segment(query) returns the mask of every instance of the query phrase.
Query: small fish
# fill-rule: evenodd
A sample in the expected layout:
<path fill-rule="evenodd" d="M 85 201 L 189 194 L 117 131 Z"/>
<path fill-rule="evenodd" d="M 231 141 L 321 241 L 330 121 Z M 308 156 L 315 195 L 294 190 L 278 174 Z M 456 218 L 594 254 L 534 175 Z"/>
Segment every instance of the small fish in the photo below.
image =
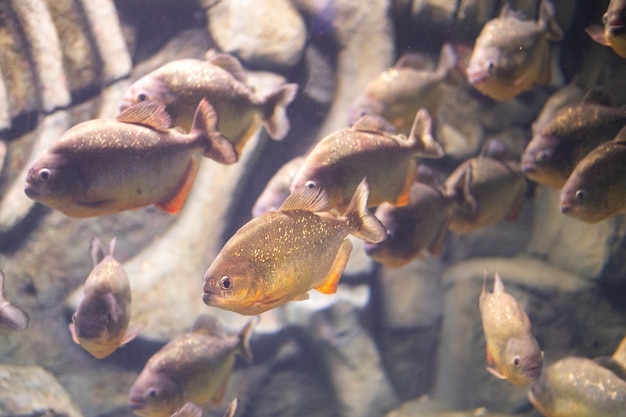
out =
<path fill-rule="evenodd" d="M 595 24 L 590 26 L 585 29 L 586 32 L 592 39 L 600 44 L 611 47 L 615 53 L 621 57 L 626 58 L 626 0 L 610 0 L 608 7 L 602 18 L 603 26 Z"/>
<path fill-rule="evenodd" d="M 314 289 L 325 294 L 334 293 L 350 256 L 353 244 L 345 237 L 350 234 L 370 242 L 381 242 L 387 234 L 381 223 L 367 209 L 368 187 L 367 182 L 364 178 L 357 188 L 351 201 L 343 216 L 338 217 L 330 212 L 318 212 L 327 209 L 328 204 L 324 191 L 319 189 L 304 187 L 291 194 L 278 211 L 269 212 L 253 219 L 239 229 L 224 246 L 204 275 L 203 300 L 205 304 L 246 315 L 259 314 L 290 301 L 307 299 L 309 290 Z"/>
<path fill-rule="evenodd" d="M 109 255 L 105 255 L 101 242 L 95 237 L 90 246 L 93 268 L 86 280 L 84 287 L 84 296 L 72 318 L 72 322 L 69 326 L 73 341 L 98 359 L 102 359 L 110 355 L 119 347 L 134 339 L 139 332 L 139 328 L 132 328 L 128 330 L 130 320 L 131 290 L 129 280 L 122 266 L 113 256 L 115 239 L 110 242 Z"/>
<path fill-rule="evenodd" d="M 388 203 L 382 203 L 376 210 L 375 215 L 387 229 L 387 238 L 382 242 L 376 244 L 365 243 L 365 252 L 374 260 L 388 267 L 397 268 L 402 266 L 419 256 L 427 248 L 432 255 L 438 256 L 441 252 L 445 238 L 454 210 L 454 200 L 445 194 L 440 186 L 431 178 L 425 178 L 423 172 L 431 170 L 421 165 L 418 169 L 418 178 L 412 185 L 408 204 L 403 207 L 396 207 Z"/>
<path fill-rule="evenodd" d="M 231 142 L 216 130 L 217 116 L 206 100 L 202 100 L 196 110 L 192 131 L 187 135 L 175 129 L 167 129 L 171 122 L 163 104 L 152 102 L 140 103 L 123 111 L 115 121 L 98 119 L 80 123 L 64 133 L 58 142 L 32 163 L 27 174 L 25 192 L 28 197 L 45 205 L 58 210 L 71 217 L 88 217 L 106 215 L 150 205 L 154 205 L 169 213 L 176 213 L 181 210 L 199 168 L 199 156 L 203 155 L 224 164 L 237 162 L 237 154 Z"/>
<path fill-rule="evenodd" d="M 530 180 L 552 188 L 559 189 L 564 185 L 576 165 L 593 149 L 601 143 L 612 140 L 626 123 L 626 106 L 619 107 L 613 106 L 613 100 L 607 93 L 600 89 L 594 88 L 587 93 L 580 103 L 568 105 L 562 108 L 535 134 L 527 146 L 522 157 L 522 168 L 524 173 Z"/>
<path fill-rule="evenodd" d="M 192 402 L 187 402 L 186 404 L 173 414 L 171 417 L 202 417 L 203 410 L 199 406 Z M 233 417 L 235 413 L 237 406 L 237 398 L 233 399 L 228 408 L 227 408 L 223 417 Z"/>
<path fill-rule="evenodd" d="M 270 136 L 274 139 L 279 140 L 285 137 L 289 130 L 289 120 L 286 114 L 286 108 L 295 97 L 299 86 L 295 84 L 285 84 L 264 98 L 258 97 L 246 83 L 246 76 L 240 63 L 235 57 L 225 53 L 209 54 L 208 60 L 187 59 L 171 61 L 134 82 L 125 94 L 119 110 L 123 110 L 136 103 L 148 100 L 153 100 L 165 104 L 166 110 L 171 117 L 173 126 L 179 126 L 188 131 L 192 126 L 192 115 L 199 102 L 204 98 L 214 107 L 218 117 L 217 129 L 235 145 L 238 152 L 242 150 L 246 142 L 259 127 L 261 122 Z"/>
<path fill-rule="evenodd" d="M 611 371 L 590 359 L 577 357 L 566 357 L 547 367 L 540 378 L 531 385 L 528 395 L 530 401 L 545 417 L 623 417 L 626 409 L 626 381 L 622 380 Z"/>
<path fill-rule="evenodd" d="M 623 128 L 613 141 L 603 143 L 594 149 L 580 161 L 569 177 L 561 190 L 560 197 L 560 208 L 562 213 L 587 223 L 597 223 L 625 210 L 626 206 L 626 128 Z"/>
<path fill-rule="evenodd" d="M 255 320 L 250 321 L 237 336 L 225 336 L 215 318 L 208 316 L 200 316 L 190 332 L 171 340 L 150 358 L 130 389 L 129 405 L 134 414 L 144 417 L 169 417 L 188 402 L 204 404 L 210 401 L 215 404 L 219 404 L 223 398 L 237 354 L 241 354 L 249 363 L 253 360 L 249 345 L 249 341 Z"/>
<path fill-rule="evenodd" d="M 532 332 L 530 320 L 525 312 L 511 295 L 506 292 L 501 279 L 496 272 L 493 293 L 487 292 L 486 288 L 487 274 L 485 273 L 482 291 L 479 298 L 479 304 L 486 343 L 488 371 L 499 379 L 505 379 L 515 385 L 522 386 L 527 385 L 541 376 L 543 364 L 543 354 Z"/>
<path fill-rule="evenodd" d="M 340 130 L 324 138 L 314 146 L 306 156 L 303 164 L 296 174 L 291 185 L 292 192 L 304 186 L 323 189 L 329 198 L 329 208 L 344 210 L 362 178 L 367 177 L 370 193 L 369 206 L 374 207 L 386 201 L 397 206 L 407 205 L 409 198 L 410 188 L 414 180 L 417 166 L 415 156 L 438 158 L 443 156 L 443 148 L 431 135 L 431 117 L 424 108 L 418 111 L 408 138 L 402 134 L 394 135 L 395 129 L 379 116 L 367 115 L 362 117 L 350 128 Z"/>
<path fill-rule="evenodd" d="M 414 54 L 408 53 L 401 56 L 394 66 L 388 69 L 372 80 L 366 85 L 364 93 L 355 100 L 349 112 L 349 126 L 354 125 L 362 116 L 370 114 L 380 116 L 389 121 L 395 128 L 397 132 L 408 133 L 412 126 L 416 112 L 422 108 L 426 108 L 431 114 L 436 114 L 442 97 L 441 86 L 456 65 L 456 57 L 451 45 L 445 44 L 441 50 L 438 66 L 435 71 L 428 70 L 420 58 Z"/>
<path fill-rule="evenodd" d="M 552 3 L 547 0 L 541 0 L 538 21 L 527 20 L 518 12 L 512 11 L 508 3 L 502 8 L 499 16 L 486 23 L 476 40 L 467 70 L 468 81 L 480 92 L 496 100 L 502 101 L 511 99 L 522 92 L 531 88 L 535 83 L 546 84 L 550 83 L 550 42 L 560 41 L 563 37 L 563 33 L 556 22 Z"/>
<path fill-rule="evenodd" d="M 8 301 L 5 297 L 4 292 L 4 285 L 5 277 L 4 272 L 0 269 L 0 328 L 16 331 L 27 330 L 30 320 L 28 315 L 24 310 Z"/>
<path fill-rule="evenodd" d="M 290 186 L 297 171 L 304 162 L 304 156 L 299 156 L 292 159 L 282 166 L 271 178 L 262 192 L 257 199 L 252 209 L 252 216 L 256 217 L 267 212 L 278 210 L 284 201 L 290 195 Z"/>
<path fill-rule="evenodd" d="M 497 139 L 491 139 L 485 146 L 480 156 L 469 159 L 459 165 L 448 177 L 445 183 L 446 194 L 453 196 L 457 199 L 457 206 L 449 226 L 449 230 L 459 234 L 469 233 L 475 230 L 492 225 L 505 218 L 514 220 L 518 218 L 524 198 L 526 183 L 518 162 L 513 160 L 507 159 L 506 150 L 501 149 L 505 145 Z"/>

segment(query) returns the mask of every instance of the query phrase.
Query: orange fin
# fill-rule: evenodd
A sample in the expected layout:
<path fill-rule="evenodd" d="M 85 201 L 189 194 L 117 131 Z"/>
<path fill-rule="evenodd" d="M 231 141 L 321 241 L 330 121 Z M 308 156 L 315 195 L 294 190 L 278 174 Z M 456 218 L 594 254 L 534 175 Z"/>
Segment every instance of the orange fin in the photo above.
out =
<path fill-rule="evenodd" d="M 337 254 L 337 255 L 325 280 L 321 285 L 314 288 L 318 291 L 324 294 L 331 294 L 335 293 L 337 287 L 349 258 L 353 245 L 349 240 L 345 239 L 342 243 Z"/>
<path fill-rule="evenodd" d="M 402 207 L 407 205 L 409 203 L 410 197 L 411 188 L 415 181 L 417 169 L 416 162 L 412 160 L 408 171 L 409 171 L 405 179 L 405 183 L 400 193 L 396 199 L 393 204 L 398 207 Z"/>
<path fill-rule="evenodd" d="M 494 362 L 489 349 L 488 345 L 487 343 L 486 350 L 486 360 L 487 364 L 492 365 L 494 364 Z M 485 289 L 484 284 L 483 286 L 483 292 Z M 485 281 L 486 279 L 486 274 L 485 276 Z"/>
<path fill-rule="evenodd" d="M 120 122 L 135 124 L 146 126 L 158 130 L 165 130 L 169 128 L 171 124 L 171 119 L 165 108 L 167 107 L 163 103 L 155 101 L 143 101 L 131 106 L 124 110 L 117 116 L 117 120 Z"/>
<path fill-rule="evenodd" d="M 160 209 L 171 214 L 176 214 L 182 209 L 199 169 L 199 161 L 195 158 L 192 157 L 190 165 L 185 179 L 178 191 L 173 197 L 158 203 L 155 205 Z"/>

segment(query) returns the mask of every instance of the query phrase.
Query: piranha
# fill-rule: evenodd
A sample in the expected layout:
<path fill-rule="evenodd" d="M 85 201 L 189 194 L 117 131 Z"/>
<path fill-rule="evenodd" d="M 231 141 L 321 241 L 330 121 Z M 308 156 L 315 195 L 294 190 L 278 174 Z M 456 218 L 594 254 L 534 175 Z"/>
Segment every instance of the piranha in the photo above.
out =
<path fill-rule="evenodd" d="M 610 370 L 590 359 L 578 357 L 565 357 L 546 368 L 542 376 L 531 385 L 528 395 L 530 401 L 545 417 L 623 417 L 626 409 L 626 382 L 617 376 Z"/>
<path fill-rule="evenodd" d="M 365 251 L 374 260 L 388 267 L 395 268 L 401 267 L 417 257 L 426 249 L 432 254 L 436 256 L 440 255 L 448 228 L 454 212 L 454 200 L 445 194 L 442 187 L 435 181 L 430 169 L 420 164 L 417 178 L 411 187 L 410 195 L 408 204 L 403 207 L 396 207 L 388 203 L 383 203 L 375 210 L 375 215 L 387 229 L 387 238 L 382 242 L 376 244 L 370 243 L 365 243 Z"/>
<path fill-rule="evenodd" d="M 601 143 L 612 140 L 626 123 L 626 106 L 617 107 L 613 105 L 614 100 L 602 89 L 594 88 L 587 93 L 580 103 L 568 105 L 560 109 L 539 131 L 534 134 L 532 139 L 528 144 L 522 156 L 522 170 L 529 179 L 540 184 L 557 189 L 561 189 L 577 164 L 593 149 Z"/>
<path fill-rule="evenodd" d="M 365 86 L 365 90 L 354 102 L 349 112 L 349 126 L 354 125 L 358 119 L 368 114 L 381 116 L 390 122 L 398 132 L 406 133 L 410 131 L 417 111 L 422 108 L 426 108 L 431 114 L 436 114 L 442 97 L 441 85 L 448 79 L 449 75 L 456 65 L 456 57 L 451 45 L 445 44 L 441 49 L 438 66 L 435 71 L 426 70 L 423 60 L 415 58 L 415 54 L 408 53 L 401 56 L 394 66 L 384 71 Z"/>
<path fill-rule="evenodd" d="M 594 149 L 580 161 L 567 180 L 560 193 L 560 208 L 562 213 L 587 223 L 596 223 L 626 210 L 626 128 L 623 128 L 613 141 L 605 142 Z"/>
<path fill-rule="evenodd" d="M 610 0 L 608 7 L 602 18 L 603 26 L 597 24 L 591 25 L 585 29 L 586 33 L 595 41 L 600 44 L 611 47 L 616 54 L 623 58 L 626 58 L 626 0 Z"/>
<path fill-rule="evenodd" d="M 202 417 L 203 409 L 196 404 L 192 402 L 187 402 L 186 404 L 173 414 L 171 417 Z M 223 417 L 233 417 L 235 413 L 237 406 L 237 398 L 234 398 L 224 413 Z"/>
<path fill-rule="evenodd" d="M 392 134 L 395 130 L 387 121 L 378 116 L 368 115 L 362 117 L 350 128 L 340 130 L 327 136 L 315 145 L 306 156 L 304 162 L 296 174 L 291 185 L 292 192 L 302 187 L 323 189 L 329 198 L 329 208 L 344 210 L 361 179 L 367 177 L 370 193 L 369 206 L 374 207 L 386 201 L 398 206 L 406 205 L 409 200 L 410 188 L 415 178 L 417 166 L 415 157 L 441 158 L 444 153 L 442 147 L 431 135 L 432 118 L 424 108 L 417 112 L 409 137 L 402 134 Z"/>
<path fill-rule="evenodd" d="M 486 289 L 487 274 L 485 273 L 482 291 L 479 298 L 479 304 L 486 344 L 488 371 L 499 379 L 504 379 L 517 386 L 526 386 L 541 376 L 543 364 L 543 354 L 532 332 L 530 320 L 525 312 L 511 295 L 506 292 L 501 279 L 496 272 L 493 293 L 489 293 Z"/>
<path fill-rule="evenodd" d="M 480 92 L 496 100 L 505 101 L 513 98 L 522 92 L 531 88 L 535 83 L 546 84 L 550 83 L 550 58 L 551 42 L 558 42 L 564 37 L 554 17 L 554 6 L 547 0 L 542 0 L 540 4 L 538 22 L 527 20 L 518 12 L 511 10 L 508 3 L 504 5 L 499 16 L 486 23 L 476 40 L 467 70 L 468 81 Z"/>
<path fill-rule="evenodd" d="M 351 201 L 342 217 L 329 212 L 318 212 L 326 209 L 329 203 L 322 189 L 304 187 L 291 194 L 278 211 L 269 212 L 253 219 L 239 229 L 224 246 L 204 275 L 203 300 L 205 304 L 246 315 L 259 314 L 290 301 L 308 299 L 308 291 L 314 289 L 325 294 L 334 293 L 350 255 L 353 244 L 346 238 L 349 233 L 363 240 L 377 243 L 385 238 L 386 232 L 381 223 L 367 209 L 368 187 L 367 182 L 364 178 L 357 188 Z"/>
<path fill-rule="evenodd" d="M 252 216 L 255 217 L 270 211 L 278 210 L 283 202 L 290 195 L 290 186 L 297 171 L 304 161 L 304 156 L 299 156 L 292 159 L 282 166 L 272 177 L 261 194 L 260 194 L 252 208 Z"/>
<path fill-rule="evenodd" d="M 109 255 L 105 255 L 101 242 L 95 237 L 90 244 L 90 251 L 93 267 L 84 285 L 84 296 L 72 318 L 69 328 L 74 342 L 82 347 L 97 359 L 102 359 L 110 355 L 119 347 L 127 343 L 136 337 L 139 332 L 138 328 L 129 329 L 131 298 L 131 290 L 129 280 L 122 266 L 113 256 L 115 239 L 110 242 Z"/>
<path fill-rule="evenodd" d="M 129 405 L 134 414 L 144 417 L 168 417 L 189 402 L 202 405 L 210 401 L 214 404 L 219 404 L 223 398 L 234 364 L 236 355 L 240 354 L 249 362 L 253 361 L 249 345 L 249 341 L 254 324 L 253 319 L 235 336 L 225 335 L 214 317 L 203 315 L 198 318 L 190 332 L 171 340 L 150 358 L 130 389 Z"/>
<path fill-rule="evenodd" d="M 27 313 L 21 308 L 13 304 L 6 299 L 4 291 L 5 291 L 4 285 L 5 277 L 4 272 L 0 269 L 0 328 L 16 331 L 26 330 L 28 327 L 30 319 Z"/>
<path fill-rule="evenodd" d="M 475 230 L 492 225 L 505 218 L 513 220 L 517 219 L 523 203 L 526 187 L 526 183 L 518 162 L 508 158 L 506 146 L 500 141 L 492 138 L 485 146 L 478 157 L 468 159 L 459 165 L 447 178 L 445 184 L 446 194 L 456 198 L 457 203 L 453 218 L 449 225 L 449 230 L 455 233 L 462 234 L 469 233 Z"/>
<path fill-rule="evenodd" d="M 207 101 L 203 99 L 197 107 L 191 132 L 187 134 L 175 129 L 168 129 L 170 121 L 163 104 L 152 102 L 142 102 L 125 110 L 114 120 L 97 119 L 80 123 L 64 133 L 60 139 L 31 164 L 27 174 L 25 192 L 28 197 L 49 207 L 59 210 L 68 216 L 81 218 L 111 214 L 150 205 L 154 205 L 168 213 L 176 213 L 181 210 L 197 173 L 202 155 L 224 164 L 231 164 L 237 161 L 237 154 L 231 142 L 216 130 L 217 115 Z"/>
<path fill-rule="evenodd" d="M 552 121 L 560 110 L 566 106 L 580 103 L 585 96 L 585 90 L 574 83 L 569 83 L 555 91 L 545 102 L 538 116 L 532 124 L 532 134 L 537 135 L 546 125 Z"/>
<path fill-rule="evenodd" d="M 246 142 L 262 123 L 270 137 L 276 140 L 284 138 L 289 130 L 289 121 L 286 114 L 286 108 L 295 97 L 299 86 L 295 84 L 285 84 L 264 98 L 258 97 L 246 83 L 246 76 L 240 63 L 235 57 L 225 53 L 211 54 L 210 50 L 208 60 L 188 59 L 171 61 L 134 82 L 127 91 L 120 106 L 121 111 L 138 102 L 153 100 L 165 104 L 166 110 L 171 117 L 173 126 L 179 126 L 188 131 L 192 126 L 192 115 L 199 102 L 204 98 L 213 106 L 218 116 L 217 129 L 235 145 L 238 152 L 242 150 Z"/>

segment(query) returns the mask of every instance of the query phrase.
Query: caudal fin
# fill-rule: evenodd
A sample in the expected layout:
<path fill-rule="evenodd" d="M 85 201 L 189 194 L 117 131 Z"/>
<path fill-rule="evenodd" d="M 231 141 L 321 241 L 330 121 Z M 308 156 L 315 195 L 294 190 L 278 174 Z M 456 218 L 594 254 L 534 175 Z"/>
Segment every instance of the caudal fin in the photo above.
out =
<path fill-rule="evenodd" d="M 205 98 L 199 104 L 196 111 L 191 129 L 191 133 L 199 136 L 206 144 L 204 152 L 204 156 L 226 165 L 235 163 L 238 159 L 238 155 L 233 143 L 217 130 L 218 116 L 214 109 Z"/>
<path fill-rule="evenodd" d="M 387 237 L 387 231 L 380 221 L 369 211 L 368 207 L 369 187 L 365 177 L 357 188 L 348 206 L 344 215 L 353 226 L 353 230 L 351 233 L 355 236 L 368 242 L 377 243 L 382 242 Z"/>
<path fill-rule="evenodd" d="M 290 128 L 290 123 L 286 113 L 286 108 L 293 100 L 297 94 L 298 88 L 298 84 L 285 84 L 265 98 L 264 109 L 263 124 L 265 129 L 271 138 L 275 140 L 281 140 L 286 136 Z"/>

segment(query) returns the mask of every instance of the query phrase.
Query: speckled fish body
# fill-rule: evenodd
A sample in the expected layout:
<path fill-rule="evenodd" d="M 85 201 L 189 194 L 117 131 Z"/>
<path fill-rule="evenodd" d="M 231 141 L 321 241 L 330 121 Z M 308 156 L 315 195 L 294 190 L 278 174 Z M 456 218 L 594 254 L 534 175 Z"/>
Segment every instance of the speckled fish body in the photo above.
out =
<path fill-rule="evenodd" d="M 446 193 L 457 198 L 457 206 L 449 226 L 449 230 L 460 234 L 469 233 L 475 230 L 492 225 L 507 217 L 512 219 L 516 218 L 522 205 L 526 188 L 526 183 L 520 167 L 517 161 L 496 159 L 486 155 L 481 156 L 467 160 L 458 166 L 448 177 L 445 184 Z"/>
<path fill-rule="evenodd" d="M 456 58 L 451 46 L 447 44 L 441 50 L 438 67 L 434 72 L 422 67 L 423 65 L 408 54 L 403 55 L 394 66 L 382 73 L 367 84 L 362 95 L 355 100 L 349 112 L 349 125 L 351 126 L 361 117 L 367 114 L 378 115 L 389 121 L 395 128 L 397 132 L 408 133 L 412 126 L 415 115 L 419 109 L 425 108 L 432 114 L 436 114 L 440 103 L 442 94 L 441 85 L 446 80 L 456 64 Z"/>
<path fill-rule="evenodd" d="M 600 44 L 611 47 L 621 58 L 626 58 L 626 0 L 611 0 L 605 13 L 602 18 L 603 22 L 603 26 L 597 25 L 592 25 L 585 29 L 591 38 Z"/>
<path fill-rule="evenodd" d="M 248 361 L 252 360 L 249 344 L 249 340 L 253 326 L 253 321 L 247 324 L 237 336 L 226 336 L 218 331 L 211 317 L 201 316 L 191 332 L 173 339 L 150 358 L 130 389 L 129 404 L 133 413 L 143 417 L 169 417 L 186 403 L 190 401 L 201 405 L 211 401 L 215 404 L 219 404 L 224 394 L 237 354 L 243 355 Z"/>
<path fill-rule="evenodd" d="M 278 210 L 290 193 L 290 187 L 297 171 L 304 162 L 304 156 L 299 156 L 289 161 L 280 168 L 271 178 L 262 192 L 257 199 L 252 209 L 252 216 L 256 217 L 267 212 Z"/>
<path fill-rule="evenodd" d="M 321 188 L 327 193 L 329 200 L 329 208 L 344 210 L 361 179 L 367 177 L 370 191 L 369 206 L 374 207 L 386 201 L 399 206 L 408 204 L 410 187 L 414 181 L 417 165 L 415 160 L 416 156 L 437 158 L 443 156 L 443 150 L 431 135 L 431 118 L 427 111 L 422 108 L 416 115 L 413 127 L 409 136 L 391 134 L 394 130 L 380 117 L 367 115 L 358 120 L 352 128 L 343 129 L 324 138 L 308 153 L 303 164 L 296 174 L 291 185 L 292 192 L 305 185 Z"/>
<path fill-rule="evenodd" d="M 238 152 L 242 150 L 246 142 L 262 123 L 271 137 L 278 140 L 283 138 L 289 131 L 289 121 L 286 115 L 286 107 L 294 98 L 297 91 L 297 84 L 285 84 L 265 98 L 257 97 L 245 81 L 245 75 L 239 61 L 233 56 L 226 54 L 215 54 L 207 60 L 188 59 L 172 61 L 164 65 L 134 82 L 125 94 L 121 109 L 144 100 L 154 100 L 164 103 L 172 119 L 172 125 L 181 127 L 186 130 L 191 129 L 193 113 L 199 102 L 205 97 L 215 109 L 219 119 L 217 129 L 236 145 Z"/>
<path fill-rule="evenodd" d="M 151 102 L 140 103 L 126 110 L 118 116 L 118 120 L 105 120 L 99 119 L 80 123 L 63 134 L 61 138 L 32 164 L 27 175 L 25 193 L 32 199 L 72 217 L 89 217 L 109 214 L 150 205 L 155 205 L 166 212 L 175 213 L 181 210 L 199 167 L 199 158 L 203 155 L 225 164 L 237 161 L 237 154 L 231 142 L 215 130 L 216 114 L 206 101 L 202 101 L 198 107 L 192 131 L 187 134 L 168 128 L 169 120 L 163 105 Z"/>
<path fill-rule="evenodd" d="M 367 241 L 378 242 L 385 238 L 385 229 L 367 209 L 367 183 L 364 179 L 358 187 L 348 208 L 343 216 L 338 217 L 329 212 L 315 212 L 320 208 L 326 208 L 327 202 L 324 193 L 314 188 L 305 188 L 291 194 L 278 211 L 269 212 L 253 219 L 240 228 L 226 244 L 209 267 L 204 277 L 204 288 L 203 301 L 208 305 L 247 315 L 258 314 L 293 300 L 308 299 L 308 291 L 314 288 L 320 292 L 328 294 L 335 292 L 353 246 L 345 236 L 352 234 Z"/>
<path fill-rule="evenodd" d="M 537 82 L 547 84 L 550 80 L 550 41 L 560 41 L 563 35 L 554 18 L 554 6 L 547 0 L 542 0 L 537 22 L 524 19 L 519 13 L 511 11 L 508 5 L 504 6 L 500 16 L 486 23 L 476 40 L 467 70 L 468 80 L 477 90 L 496 100 L 508 100 L 529 89 Z"/>
<path fill-rule="evenodd" d="M 479 298 L 479 304 L 486 343 L 487 353 L 488 371 L 500 379 L 505 379 L 514 385 L 523 386 L 529 384 L 541 376 L 543 363 L 543 354 L 532 332 L 530 320 L 525 312 L 511 295 L 505 292 L 504 285 L 496 272 L 493 293 L 489 293 L 486 289 L 486 274 L 483 284 L 483 289 Z"/>
<path fill-rule="evenodd" d="M 440 254 L 447 231 L 454 209 L 454 200 L 443 193 L 443 190 L 435 185 L 424 182 L 417 181 L 412 185 L 408 204 L 403 207 L 396 207 L 388 203 L 381 204 L 376 210 L 375 215 L 387 229 L 387 238 L 382 242 L 375 244 L 365 243 L 365 252 L 374 260 L 388 267 L 396 268 L 404 265 L 414 259 L 427 250 L 434 255 Z"/>
<path fill-rule="evenodd" d="M 4 283 L 5 279 L 4 272 L 0 269 L 0 329 L 5 329 L 15 331 L 27 330 L 30 320 L 28 314 L 21 308 L 13 304 L 5 298 L 4 289 Z"/>
<path fill-rule="evenodd" d="M 580 87 L 573 83 L 570 83 L 556 90 L 546 101 L 539 114 L 532 125 L 532 130 L 533 136 L 538 134 L 544 127 L 554 119 L 559 111 L 566 106 L 573 105 L 580 103 L 585 96 L 585 91 Z"/>
<path fill-rule="evenodd" d="M 612 140 L 626 123 L 626 107 L 620 107 L 610 106 L 611 99 L 607 97 L 605 93 L 590 91 L 581 103 L 566 106 L 557 112 L 552 120 L 545 124 L 541 130 L 535 133 L 532 139 L 527 146 L 522 157 L 522 168 L 526 176 L 533 181 L 546 186 L 557 189 L 561 188 L 578 163 L 593 149 L 601 143 Z"/>
<path fill-rule="evenodd" d="M 615 140 L 603 143 L 594 149 L 580 161 L 569 177 L 561 190 L 560 197 L 560 208 L 562 213 L 588 223 L 596 223 L 606 219 L 626 209 L 626 129 L 622 129 Z"/>
<path fill-rule="evenodd" d="M 110 254 L 105 256 L 100 241 L 95 238 L 91 244 L 91 249 L 93 268 L 86 280 L 84 287 L 84 296 L 72 318 L 72 322 L 69 326 L 73 340 L 96 358 L 102 359 L 113 353 L 117 348 L 133 339 L 137 334 L 137 329 L 128 330 L 130 320 L 131 292 L 129 280 L 121 264 L 113 257 L 114 239 L 110 246 Z"/>
<path fill-rule="evenodd" d="M 609 370 L 590 359 L 577 357 L 566 357 L 547 367 L 544 371 L 542 377 L 531 385 L 528 395 L 530 401 L 545 417 L 623 417 L 626 409 L 626 382 Z"/>

